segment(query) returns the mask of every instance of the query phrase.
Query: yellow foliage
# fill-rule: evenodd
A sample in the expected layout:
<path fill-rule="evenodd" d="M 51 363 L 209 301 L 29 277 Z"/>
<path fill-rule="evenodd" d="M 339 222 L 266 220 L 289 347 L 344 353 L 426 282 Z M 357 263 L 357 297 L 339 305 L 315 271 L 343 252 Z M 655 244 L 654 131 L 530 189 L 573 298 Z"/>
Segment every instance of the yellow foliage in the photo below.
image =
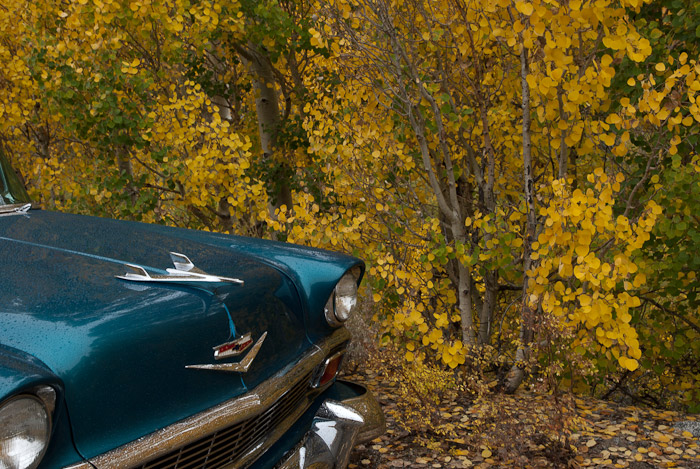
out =
<path fill-rule="evenodd" d="M 462 370 L 476 348 L 483 306 L 494 291 L 496 316 L 487 321 L 486 344 L 496 332 L 503 343 L 515 344 L 522 284 L 527 281 L 529 306 L 540 305 L 561 329 L 586 332 L 575 346 L 603 348 L 625 369 L 635 370 L 642 355 L 632 318 L 651 273 L 638 254 L 663 210 L 650 199 L 642 215 L 618 214 L 625 178 L 621 171 L 598 168 L 612 154 L 622 160 L 635 155 L 634 136 L 648 126 L 664 126 L 672 134 L 700 122 L 698 65 L 686 54 L 675 63 L 664 61 L 648 66 L 652 73 L 627 80 L 628 86 L 638 86 L 643 99 L 613 101 L 609 91 L 623 58 L 640 63 L 652 53 L 649 41 L 638 33 L 626 10 L 639 8 L 641 0 L 618 2 L 516 0 L 476 1 L 463 11 L 456 2 L 434 3 L 428 11 L 412 10 L 406 2 L 386 2 L 400 37 L 421 38 L 409 47 L 414 60 L 391 71 L 361 56 L 386 57 L 393 43 L 370 28 L 384 19 L 367 3 L 338 0 L 312 3 L 296 31 L 308 44 L 274 31 L 260 36 L 239 2 L 167 0 L 102 0 L 69 2 L 20 0 L 0 8 L 0 58 L 3 64 L 0 91 L 0 134 L 38 202 L 50 208 L 262 236 L 353 253 L 367 260 L 367 287 L 384 337 L 405 348 L 399 356 L 413 365 Z M 256 40 L 274 68 L 280 108 L 289 114 L 274 154 L 264 157 L 256 117 L 256 88 L 249 63 L 235 52 Z M 542 221 L 533 241 L 525 228 L 529 208 L 523 194 L 522 78 L 530 88 L 531 136 L 534 159 L 537 213 Z M 575 155 L 577 181 L 557 179 L 556 161 Z M 289 181 L 291 200 L 283 205 L 271 197 L 270 185 Z M 467 305 L 455 279 L 459 267 L 468 272 L 471 296 Z M 454 224 L 438 199 L 453 196 L 461 202 Z M 520 76 L 520 51 L 529 57 L 527 77 Z M 678 155 L 681 137 L 670 139 L 669 155 Z M 229 93 L 230 117 L 216 94 Z M 267 164 L 284 164 L 289 173 L 275 174 Z M 444 185 L 437 192 L 431 185 L 431 175 Z M 659 176 L 650 177 L 656 191 L 661 190 Z M 482 191 L 490 182 L 493 202 Z M 127 187 L 122 172 L 138 187 Z M 523 273 L 527 256 L 534 267 Z M 668 104 L 682 98 L 681 109 Z M 458 189 L 445 182 L 452 175 Z"/>
<path fill-rule="evenodd" d="M 641 217 L 634 223 L 623 216 L 614 217 L 613 208 L 617 191 L 613 186 L 625 178 L 619 173 L 610 178 L 600 167 L 587 176 L 593 187 L 584 191 L 577 189 L 571 192 L 565 181 L 557 180 L 552 182 L 553 197 L 542 211 L 546 217 L 545 226 L 539 237 L 538 255 L 541 260 L 530 275 L 541 280 L 531 285 L 530 289 L 540 302 L 545 312 L 559 318 L 563 326 L 574 330 L 582 326 L 590 332 L 590 337 L 614 353 L 622 367 L 634 371 L 638 366 L 637 360 L 641 355 L 636 331 L 629 325 L 631 318 L 629 310 L 641 305 L 639 298 L 632 293 L 646 286 L 646 275 L 634 261 L 634 255 L 648 238 L 660 212 L 658 205 L 651 200 Z"/>

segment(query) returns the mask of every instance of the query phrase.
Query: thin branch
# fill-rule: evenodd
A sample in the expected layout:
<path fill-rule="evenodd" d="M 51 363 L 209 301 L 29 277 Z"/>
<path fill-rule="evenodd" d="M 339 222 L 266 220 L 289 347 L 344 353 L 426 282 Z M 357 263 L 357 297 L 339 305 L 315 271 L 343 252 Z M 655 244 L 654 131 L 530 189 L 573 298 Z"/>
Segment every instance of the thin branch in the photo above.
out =
<path fill-rule="evenodd" d="M 663 312 L 680 320 L 693 329 L 700 334 L 700 326 L 694 323 L 681 314 L 671 310 L 665 307 L 656 301 L 648 297 L 639 295 L 643 300 L 655 306 L 663 311 Z"/>

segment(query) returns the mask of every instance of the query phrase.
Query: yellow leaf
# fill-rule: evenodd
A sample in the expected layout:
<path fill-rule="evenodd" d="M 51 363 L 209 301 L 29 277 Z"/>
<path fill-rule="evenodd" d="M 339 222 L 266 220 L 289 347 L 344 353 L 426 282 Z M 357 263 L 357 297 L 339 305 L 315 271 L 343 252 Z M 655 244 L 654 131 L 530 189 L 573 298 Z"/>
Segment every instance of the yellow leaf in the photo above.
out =
<path fill-rule="evenodd" d="M 576 246 L 575 251 L 578 256 L 585 257 L 589 252 L 589 247 L 586 245 L 580 245 Z"/>
<path fill-rule="evenodd" d="M 637 360 L 628 358 L 629 357 L 621 356 L 618 359 L 618 361 L 622 367 L 628 370 L 633 371 L 634 371 L 638 368 L 639 364 Z"/>
<path fill-rule="evenodd" d="M 535 34 L 538 36 L 543 36 L 545 32 L 545 26 L 544 22 L 538 22 L 534 27 Z"/>
<path fill-rule="evenodd" d="M 616 138 L 615 134 L 609 133 L 611 134 L 602 134 L 600 135 L 600 139 L 608 146 L 612 146 L 615 144 Z"/>
<path fill-rule="evenodd" d="M 516 3 L 516 9 L 521 13 L 526 16 L 531 16 L 534 10 L 534 9 L 532 4 L 528 2 L 520 2 Z"/>

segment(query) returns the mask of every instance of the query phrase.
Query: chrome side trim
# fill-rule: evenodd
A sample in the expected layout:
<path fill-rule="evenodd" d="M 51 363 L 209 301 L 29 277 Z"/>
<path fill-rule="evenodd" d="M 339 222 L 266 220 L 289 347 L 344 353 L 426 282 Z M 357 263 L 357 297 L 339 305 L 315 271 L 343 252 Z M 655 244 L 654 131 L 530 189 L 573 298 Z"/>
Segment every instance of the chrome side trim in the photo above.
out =
<path fill-rule="evenodd" d="M 245 420 L 263 412 L 279 399 L 284 393 L 321 363 L 331 350 L 350 339 L 350 335 L 346 328 L 340 328 L 318 345 L 311 347 L 298 361 L 287 366 L 249 392 L 220 404 L 140 438 L 108 452 L 94 457 L 87 461 L 69 466 L 65 469 L 122 468 L 137 467 L 153 459 L 177 449 L 189 443 Z M 297 411 L 278 431 L 250 453 L 244 456 L 234 467 L 240 467 L 254 460 L 274 443 L 299 416 Z"/>

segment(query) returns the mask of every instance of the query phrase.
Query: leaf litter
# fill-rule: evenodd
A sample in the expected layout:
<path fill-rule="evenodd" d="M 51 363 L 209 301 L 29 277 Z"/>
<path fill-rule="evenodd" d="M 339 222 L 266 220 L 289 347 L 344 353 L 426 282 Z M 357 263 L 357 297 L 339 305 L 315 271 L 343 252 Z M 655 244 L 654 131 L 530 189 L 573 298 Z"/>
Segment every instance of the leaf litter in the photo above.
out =
<path fill-rule="evenodd" d="M 426 428 L 406 428 L 401 424 L 396 402 L 399 397 L 395 383 L 385 379 L 384 375 L 370 371 L 355 371 L 348 377 L 369 387 L 382 405 L 387 421 L 387 432 L 373 441 L 356 447 L 351 456 L 349 469 L 378 468 L 487 468 L 492 467 L 573 468 L 600 467 L 641 469 L 650 468 L 700 468 L 700 439 L 684 428 L 689 424 L 700 424 L 700 417 L 679 412 L 622 405 L 592 398 L 521 391 L 513 395 L 491 392 L 472 402 L 458 398 L 440 405 L 439 413 L 446 431 L 442 434 Z"/>

